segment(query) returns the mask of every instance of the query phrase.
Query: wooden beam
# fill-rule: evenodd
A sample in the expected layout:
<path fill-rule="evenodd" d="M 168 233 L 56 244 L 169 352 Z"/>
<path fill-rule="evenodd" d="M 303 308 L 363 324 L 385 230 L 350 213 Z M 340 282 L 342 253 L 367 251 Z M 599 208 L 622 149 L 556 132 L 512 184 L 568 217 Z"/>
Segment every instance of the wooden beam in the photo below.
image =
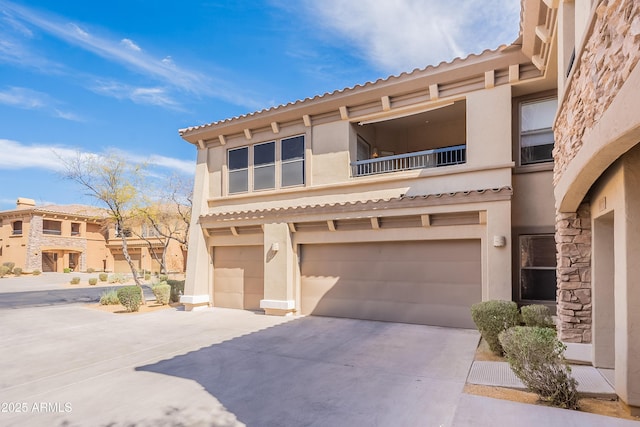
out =
<path fill-rule="evenodd" d="M 251 140 L 252 138 L 252 134 L 250 129 L 244 129 L 244 134 L 247 140 Z"/>
<path fill-rule="evenodd" d="M 196 142 L 198 142 L 198 145 L 200 149 L 204 149 L 205 147 L 205 145 L 204 140 L 200 139 Z"/>
<path fill-rule="evenodd" d="M 479 224 L 487 224 L 487 211 L 479 211 Z"/>
<path fill-rule="evenodd" d="M 371 219 L 370 217 L 372 228 L 372 229 L 377 230 L 381 229 L 380 228 L 379 218 L 377 217 L 372 217 Z"/>
<path fill-rule="evenodd" d="M 546 65 L 545 67 L 544 60 L 540 55 L 534 55 L 532 58 L 532 62 L 536 68 L 541 71 L 545 71 Z"/>
<path fill-rule="evenodd" d="M 425 214 L 421 215 L 421 222 L 423 227 L 430 227 L 431 225 L 430 215 L 428 214 Z"/>
<path fill-rule="evenodd" d="M 226 137 L 223 135 L 219 135 L 218 139 L 219 139 L 221 145 L 225 145 L 226 143 Z"/>
<path fill-rule="evenodd" d="M 545 44 L 548 44 L 551 40 L 551 36 L 548 29 L 545 25 L 539 25 L 535 27 L 535 33 L 540 40 Z"/>
<path fill-rule="evenodd" d="M 303 115 L 302 118 L 303 118 L 303 122 L 306 128 L 307 127 L 311 127 L 312 125 L 311 119 L 309 115 Z"/>
<path fill-rule="evenodd" d="M 210 237 L 211 236 L 208 228 L 203 228 L 203 231 L 206 237 Z"/>
<path fill-rule="evenodd" d="M 280 131 L 279 124 L 277 122 L 273 122 L 272 121 L 271 126 L 273 133 L 278 134 Z"/>
<path fill-rule="evenodd" d="M 514 64 L 509 66 L 509 83 L 514 83 L 519 81 L 520 79 L 520 75 L 519 77 L 520 72 L 519 68 L 519 64 Z"/>
<path fill-rule="evenodd" d="M 382 98 L 381 96 L 382 107 L 383 111 L 390 111 L 391 109 L 390 97 L 388 96 L 383 96 Z"/>
<path fill-rule="evenodd" d="M 342 120 L 348 120 L 349 118 L 349 116 L 348 111 L 346 106 L 340 106 L 339 109 L 340 115 Z"/>
<path fill-rule="evenodd" d="M 288 227 L 290 232 L 293 233 L 295 233 L 297 231 L 296 228 L 295 223 L 288 223 Z"/>
<path fill-rule="evenodd" d="M 430 100 L 435 100 L 439 99 L 439 91 L 438 84 L 433 84 L 429 86 L 429 90 Z"/>
<path fill-rule="evenodd" d="M 490 89 L 495 87 L 495 70 L 485 71 L 485 89 Z"/>
<path fill-rule="evenodd" d="M 234 236 L 238 236 L 239 234 L 236 227 L 235 226 L 231 226 L 230 228 L 231 232 Z"/>
<path fill-rule="evenodd" d="M 332 220 L 327 220 L 327 223 L 329 231 L 336 231 L 335 222 Z"/>

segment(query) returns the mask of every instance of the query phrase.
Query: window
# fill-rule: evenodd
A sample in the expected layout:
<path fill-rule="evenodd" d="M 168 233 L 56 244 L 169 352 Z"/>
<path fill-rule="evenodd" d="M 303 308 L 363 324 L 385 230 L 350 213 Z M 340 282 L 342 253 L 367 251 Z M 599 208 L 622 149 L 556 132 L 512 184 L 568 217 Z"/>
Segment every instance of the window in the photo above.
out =
<path fill-rule="evenodd" d="M 288 186 L 299 185 L 304 184 L 304 136 L 297 136 L 299 137 L 290 138 L 282 140 L 282 187 Z"/>
<path fill-rule="evenodd" d="M 61 235 L 61 221 L 43 220 L 43 234 L 54 235 Z"/>
<path fill-rule="evenodd" d="M 12 224 L 12 235 L 22 235 L 23 233 L 23 222 L 21 221 L 14 221 Z"/>
<path fill-rule="evenodd" d="M 552 127 L 557 108 L 557 98 L 552 98 L 548 99 L 523 102 L 520 105 L 520 165 L 527 165 L 553 161 L 552 152 L 554 144 L 554 137 Z"/>
<path fill-rule="evenodd" d="M 80 234 L 80 223 L 71 223 L 71 235 L 74 236 L 79 236 Z"/>
<path fill-rule="evenodd" d="M 357 142 L 357 147 L 356 160 L 358 161 L 367 160 L 371 158 L 371 151 L 370 144 L 365 141 L 364 139 L 359 136 L 358 135 Z"/>
<path fill-rule="evenodd" d="M 248 167 L 249 161 L 248 156 L 249 150 L 248 146 L 236 149 L 230 150 L 228 152 L 229 178 L 229 193 L 236 193 L 248 191 Z"/>
<path fill-rule="evenodd" d="M 259 144 L 254 146 L 254 182 L 253 189 L 256 190 L 271 189 L 275 188 L 275 142 L 269 142 L 267 143 Z"/>
<path fill-rule="evenodd" d="M 272 141 L 251 146 L 232 149 L 228 150 L 228 193 L 232 194 L 300 185 L 305 185 L 305 141 L 304 136 L 297 136 L 276 141 Z M 278 157 L 278 147 L 280 155 Z"/>
<path fill-rule="evenodd" d="M 519 301 L 555 301 L 556 297 L 556 246 L 553 234 L 530 234 L 530 235 L 519 235 L 519 293 L 518 297 Z"/>

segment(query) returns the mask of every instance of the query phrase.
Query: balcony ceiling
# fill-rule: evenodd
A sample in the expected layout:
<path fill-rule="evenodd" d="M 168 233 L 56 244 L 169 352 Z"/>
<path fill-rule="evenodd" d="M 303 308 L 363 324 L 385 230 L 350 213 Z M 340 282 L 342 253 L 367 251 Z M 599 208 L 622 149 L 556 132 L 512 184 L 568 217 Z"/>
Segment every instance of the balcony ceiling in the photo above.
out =
<path fill-rule="evenodd" d="M 378 129 L 384 129 L 392 131 L 402 129 L 418 127 L 429 123 L 453 121 L 457 119 L 464 119 L 466 115 L 466 103 L 463 99 L 451 105 L 433 110 L 415 114 L 404 117 L 376 123 L 371 125 Z"/>

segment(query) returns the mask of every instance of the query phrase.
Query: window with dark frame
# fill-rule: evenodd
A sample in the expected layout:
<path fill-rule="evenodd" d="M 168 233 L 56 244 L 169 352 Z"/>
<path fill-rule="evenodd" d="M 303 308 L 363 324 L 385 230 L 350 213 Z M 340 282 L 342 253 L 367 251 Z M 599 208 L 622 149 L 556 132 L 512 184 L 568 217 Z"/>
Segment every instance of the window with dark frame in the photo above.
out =
<path fill-rule="evenodd" d="M 22 235 L 23 233 L 23 221 L 19 220 L 21 221 L 14 221 L 12 224 L 12 235 Z"/>
<path fill-rule="evenodd" d="M 555 239 L 553 234 L 523 234 L 519 236 L 519 294 L 518 296 L 520 301 L 556 301 L 556 248 Z"/>
<path fill-rule="evenodd" d="M 240 147 L 242 148 L 232 149 L 228 151 L 229 185 L 229 193 L 233 193 L 248 192 L 248 183 L 249 147 Z"/>
<path fill-rule="evenodd" d="M 254 173 L 254 178 L 253 190 L 258 190 L 271 189 L 275 188 L 275 161 L 276 157 L 275 148 L 275 142 L 268 142 L 255 145 L 253 148 L 254 152 L 254 159 L 253 163 Z"/>
<path fill-rule="evenodd" d="M 305 147 L 303 135 L 291 138 L 283 139 L 281 142 L 281 158 L 282 166 L 281 186 L 284 187 L 304 184 L 304 155 Z"/>
<path fill-rule="evenodd" d="M 552 127 L 557 108 L 557 97 L 520 102 L 520 165 L 528 165 L 554 161 L 553 160 L 552 152 L 554 144 L 554 137 Z"/>

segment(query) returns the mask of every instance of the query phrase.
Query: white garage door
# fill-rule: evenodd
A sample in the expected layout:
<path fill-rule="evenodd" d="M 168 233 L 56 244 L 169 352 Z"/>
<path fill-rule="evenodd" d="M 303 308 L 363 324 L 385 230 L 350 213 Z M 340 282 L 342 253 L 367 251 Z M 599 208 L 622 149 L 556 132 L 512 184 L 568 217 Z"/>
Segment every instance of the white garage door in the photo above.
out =
<path fill-rule="evenodd" d="M 396 242 L 304 245 L 301 250 L 301 312 L 306 314 L 456 327 L 474 328 L 470 313 L 470 305 L 481 300 L 481 248 L 479 240 L 462 240 L 458 241 Z"/>
<path fill-rule="evenodd" d="M 127 261 L 122 253 L 117 253 L 113 255 L 114 259 L 114 273 L 131 273 L 131 269 Z M 140 270 L 140 264 L 141 254 L 134 252 L 129 252 L 129 255 L 136 270 Z"/>
<path fill-rule="evenodd" d="M 213 298 L 214 306 L 239 309 L 260 310 L 260 300 L 264 298 L 263 261 L 262 263 L 263 251 L 261 246 L 240 246 L 238 247 L 214 247 L 214 281 L 213 285 L 214 293 Z"/>

